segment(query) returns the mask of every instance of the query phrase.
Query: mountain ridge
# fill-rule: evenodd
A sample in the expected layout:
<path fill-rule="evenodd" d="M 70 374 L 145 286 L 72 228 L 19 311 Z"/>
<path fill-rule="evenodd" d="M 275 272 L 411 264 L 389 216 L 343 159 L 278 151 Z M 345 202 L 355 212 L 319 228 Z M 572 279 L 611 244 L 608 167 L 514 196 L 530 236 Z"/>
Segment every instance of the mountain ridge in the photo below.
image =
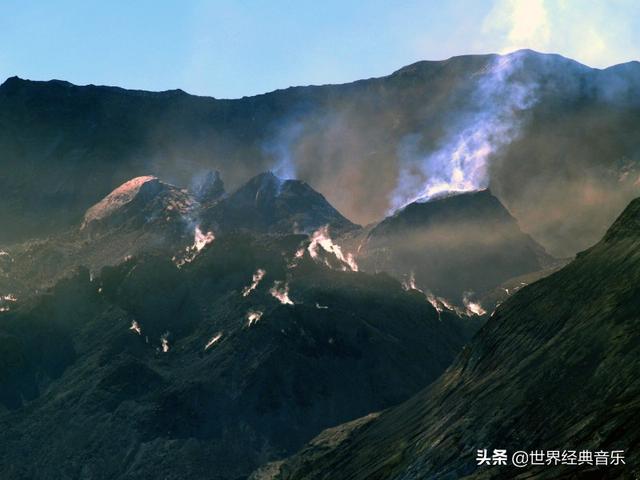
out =
<path fill-rule="evenodd" d="M 127 179 L 150 173 L 173 184 L 189 185 L 195 175 L 218 168 L 232 190 L 257 173 L 272 169 L 288 157 L 296 171 L 296 177 L 309 183 L 355 223 L 369 224 L 388 211 L 390 194 L 397 186 L 406 141 L 418 138 L 416 161 L 446 140 L 447 130 L 455 126 L 456 117 L 475 107 L 468 102 L 476 73 L 484 71 L 495 56 L 476 55 L 418 64 L 386 76 L 339 85 L 297 87 L 240 99 L 222 100 L 171 91 L 160 93 L 122 90 L 117 87 L 80 87 L 58 81 L 53 83 L 8 79 L 0 88 L 0 161 L 4 167 L 0 190 L 0 245 L 56 232 L 76 222 L 85 210 Z M 522 62 L 523 70 L 513 81 L 536 85 L 536 102 L 522 121 L 522 133 L 493 157 L 489 173 L 491 190 L 521 222 L 523 229 L 556 256 L 571 256 L 600 237 L 618 210 L 634 196 L 635 182 L 640 173 L 636 132 L 640 79 L 637 62 L 602 70 L 577 68 L 555 56 L 528 52 Z M 542 213 L 552 208 L 559 212 L 551 217 Z"/>
<path fill-rule="evenodd" d="M 57 79 L 41 80 L 33 80 L 15 75 L 7 77 L 0 85 L 0 89 L 7 84 L 11 86 L 24 82 L 38 84 L 52 83 L 67 87 L 109 89 L 130 92 L 140 94 L 183 94 L 194 97 L 223 101 L 239 100 L 263 96 L 295 89 L 332 87 L 349 85 L 358 82 L 366 82 L 384 79 L 388 77 L 409 72 L 423 66 L 431 66 L 460 59 L 479 58 L 487 57 L 494 58 L 520 54 L 539 55 L 549 58 L 559 59 L 586 69 L 600 71 L 623 68 L 637 68 L 640 75 L 640 60 L 633 60 L 612 64 L 605 67 L 594 67 L 558 53 L 543 52 L 525 48 L 512 51 L 505 54 L 493 53 L 483 53 L 454 55 L 445 59 L 429 60 L 419 60 L 394 70 L 388 74 L 335 83 L 294 85 L 251 95 L 232 98 L 220 98 L 213 95 L 203 95 L 190 93 L 180 88 L 175 88 L 163 90 L 150 90 L 122 87 L 114 85 L 98 84 L 91 83 L 87 84 L 76 84 L 66 80 Z"/>

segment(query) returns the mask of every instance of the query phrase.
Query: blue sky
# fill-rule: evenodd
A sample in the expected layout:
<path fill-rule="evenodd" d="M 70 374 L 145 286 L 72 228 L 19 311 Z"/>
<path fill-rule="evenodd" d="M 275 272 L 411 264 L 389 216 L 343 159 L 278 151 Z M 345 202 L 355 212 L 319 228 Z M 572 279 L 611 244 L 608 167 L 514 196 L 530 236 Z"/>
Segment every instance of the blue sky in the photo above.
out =
<path fill-rule="evenodd" d="M 0 80 L 13 75 L 36 80 L 63 79 L 78 84 L 102 84 L 150 90 L 181 88 L 189 93 L 226 98 L 257 94 L 292 85 L 338 83 L 387 74 L 403 66 L 422 59 L 442 59 L 466 53 L 505 52 L 524 47 L 562 54 L 597 68 L 640 58 L 640 3 L 636 0 L 449 0 L 397 1 L 301 0 L 137 1 L 56 0 L 0 0 Z"/>

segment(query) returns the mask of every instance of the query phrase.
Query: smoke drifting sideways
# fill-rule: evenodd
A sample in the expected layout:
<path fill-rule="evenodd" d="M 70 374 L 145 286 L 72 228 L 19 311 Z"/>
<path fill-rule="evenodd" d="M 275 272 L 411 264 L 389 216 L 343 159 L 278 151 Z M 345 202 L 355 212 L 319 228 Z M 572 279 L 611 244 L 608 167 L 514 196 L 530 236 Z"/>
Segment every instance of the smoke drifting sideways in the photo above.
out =
<path fill-rule="evenodd" d="M 474 85 L 466 108 L 456 112 L 437 148 L 427 153 L 420 152 L 421 135 L 416 133 L 405 136 L 400 142 L 398 148 L 399 167 L 397 185 L 391 194 L 390 214 L 415 201 L 423 202 L 450 193 L 473 191 L 487 188 L 489 181 L 489 164 L 492 156 L 519 136 L 522 127 L 523 117 L 520 113 L 529 109 L 537 102 L 537 83 L 519 78 L 517 74 L 522 65 L 522 59 L 526 52 L 519 51 L 505 56 L 495 56 L 485 68 L 475 74 Z"/>

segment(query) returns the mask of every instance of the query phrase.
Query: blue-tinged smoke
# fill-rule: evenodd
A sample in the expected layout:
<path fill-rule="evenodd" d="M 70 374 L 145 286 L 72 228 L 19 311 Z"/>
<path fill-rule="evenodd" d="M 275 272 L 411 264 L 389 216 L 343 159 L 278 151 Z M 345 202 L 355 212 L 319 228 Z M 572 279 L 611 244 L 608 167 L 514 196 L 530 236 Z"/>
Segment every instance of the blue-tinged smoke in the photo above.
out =
<path fill-rule="evenodd" d="M 515 52 L 506 56 L 496 56 L 485 68 L 474 75 L 474 88 L 465 108 L 457 114 L 445 131 L 445 135 L 435 150 L 425 153 L 420 148 L 421 134 L 413 134 L 405 137 L 398 147 L 399 171 L 397 185 L 391 195 L 391 212 L 412 202 L 428 200 L 447 193 L 479 190 L 488 187 L 488 167 L 492 156 L 518 136 L 521 128 L 522 118 L 521 112 L 532 107 L 537 100 L 537 85 L 532 81 L 517 78 L 525 52 Z"/>
<path fill-rule="evenodd" d="M 267 156 L 272 159 L 272 166 L 270 169 L 276 176 L 283 180 L 292 179 L 296 179 L 295 148 L 295 143 L 297 142 L 304 130 L 302 123 L 296 122 L 291 122 L 278 129 L 277 134 L 263 145 L 263 150 Z"/>

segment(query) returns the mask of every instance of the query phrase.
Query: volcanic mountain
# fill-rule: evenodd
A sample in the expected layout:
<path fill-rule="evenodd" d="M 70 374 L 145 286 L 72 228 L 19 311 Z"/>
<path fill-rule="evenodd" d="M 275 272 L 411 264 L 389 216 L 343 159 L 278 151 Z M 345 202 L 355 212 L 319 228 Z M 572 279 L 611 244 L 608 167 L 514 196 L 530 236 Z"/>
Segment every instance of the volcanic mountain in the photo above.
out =
<path fill-rule="evenodd" d="M 523 288 L 502 304 L 442 377 L 410 400 L 396 407 L 326 431 L 284 464 L 270 466 L 252 478 L 370 480 L 474 478 L 491 479 L 531 478 L 540 479 L 599 478 L 635 478 L 640 471 L 640 458 L 634 453 L 640 445 L 640 332 L 638 325 L 640 270 L 640 198 L 630 204 L 598 244 L 582 253 L 571 263 L 553 275 Z M 520 469 L 510 466 L 477 466 L 477 449 L 506 449 L 510 454 L 515 451 L 556 450 L 624 451 L 625 464 L 598 466 L 586 461 L 580 465 L 536 466 Z"/>
<path fill-rule="evenodd" d="M 390 272 L 402 280 L 411 276 L 419 287 L 430 290 L 435 294 L 461 303 L 466 293 L 482 294 L 511 278 L 540 270 L 547 266 L 552 260 L 542 247 L 520 230 L 517 222 L 496 197 L 487 190 L 445 196 L 427 202 L 410 204 L 378 224 L 369 232 L 360 249 L 358 262 L 365 270 Z"/>
<path fill-rule="evenodd" d="M 219 231 L 245 230 L 264 233 L 310 233 L 327 224 L 332 230 L 338 233 L 359 228 L 343 216 L 319 193 L 302 181 L 280 179 L 269 171 L 253 178 L 233 193 L 203 212 L 202 216 L 207 227 Z"/>
<path fill-rule="evenodd" d="M 92 273 L 99 272 L 103 266 L 119 264 L 127 257 L 144 253 L 157 253 L 170 258 L 176 255 L 182 260 L 186 249 L 194 244 L 194 238 L 198 233 L 196 220 L 199 211 L 210 202 L 215 202 L 224 192 L 210 191 L 205 195 L 200 195 L 200 202 L 191 192 L 166 183 L 153 176 L 141 176 L 127 181 L 85 212 L 81 223 L 61 233 L 11 246 L 5 253 L 12 261 L 5 266 L 5 279 L 0 278 L 0 293 L 7 290 L 20 298 L 37 292 L 41 288 L 51 286 L 63 277 L 71 273 L 79 266 L 88 267 Z M 220 181 L 218 176 L 212 172 L 200 186 L 204 189 Z M 200 232 L 205 238 L 207 232 Z"/>
<path fill-rule="evenodd" d="M 323 196 L 301 181 L 280 179 L 271 173 L 264 173 L 253 178 L 230 195 L 226 195 L 219 173 L 210 171 L 187 189 L 168 184 L 153 176 L 141 176 L 127 181 L 86 211 L 80 224 L 56 235 L 11 246 L 1 259 L 0 293 L 8 291 L 21 297 L 45 286 L 50 286 L 79 266 L 85 266 L 95 273 L 105 266 L 120 264 L 126 257 L 147 253 L 163 255 L 179 264 L 190 261 L 204 243 L 212 241 L 217 235 L 241 231 L 253 234 L 285 235 L 295 233 L 311 233 L 322 227 L 334 234 L 356 231 L 360 228 L 347 220 L 329 204 Z M 331 254 L 329 261 L 335 263 L 336 257 Z"/>
<path fill-rule="evenodd" d="M 404 290 L 391 276 L 334 270 L 312 258 L 309 238 L 304 235 L 257 236 L 246 233 L 222 233 L 179 267 L 165 254 L 143 252 L 91 275 L 83 267 L 48 291 L 27 299 L 0 314 L 0 471 L 3 479 L 91 478 L 96 479 L 243 479 L 260 464 L 289 455 L 325 428 L 398 403 L 428 384 L 444 371 L 469 336 L 462 321 L 452 311 L 437 312 L 420 292 Z M 113 202 L 107 202 L 87 216 L 91 225 Z M 141 189 L 159 189 L 155 180 L 137 181 Z"/>
<path fill-rule="evenodd" d="M 513 121 L 522 127 L 511 143 L 493 155 L 490 168 L 491 190 L 536 240 L 555 256 L 569 256 L 598 240 L 622 207 L 637 195 L 640 103 L 640 63 L 633 62 L 604 69 L 593 69 L 561 56 L 522 51 L 505 56 L 489 55 L 458 56 L 444 61 L 421 61 L 386 76 L 346 84 L 288 88 L 258 96 L 229 100 L 192 96 L 180 90 L 148 92 L 101 86 L 76 86 L 64 81 L 38 82 L 9 77 L 0 88 L 0 246 L 61 231 L 80 222 L 86 210 L 124 182 L 142 175 L 154 175 L 176 185 L 190 186 L 193 179 L 212 167 L 220 170 L 231 192 L 255 174 L 273 168 L 283 158 L 293 158 L 298 177 L 320 190 L 337 209 L 358 224 L 369 224 L 387 213 L 392 191 L 397 187 L 398 169 L 403 161 L 419 160 L 445 141 L 460 118 L 477 106 L 470 104 L 477 81 L 496 62 L 517 61 L 518 69 L 509 81 L 529 89 L 537 102 Z"/>

